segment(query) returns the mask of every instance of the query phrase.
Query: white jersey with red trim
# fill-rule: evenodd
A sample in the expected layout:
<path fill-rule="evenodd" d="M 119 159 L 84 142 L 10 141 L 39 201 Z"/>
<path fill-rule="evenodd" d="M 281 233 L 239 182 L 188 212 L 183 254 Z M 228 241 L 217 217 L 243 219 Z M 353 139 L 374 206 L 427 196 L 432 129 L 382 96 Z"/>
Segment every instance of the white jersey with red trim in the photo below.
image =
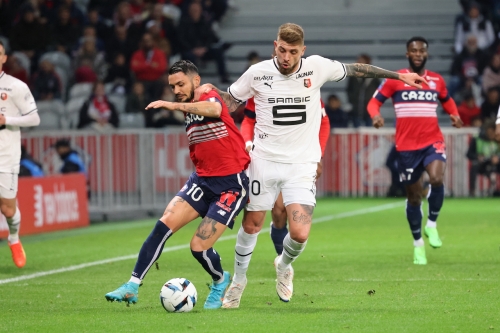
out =
<path fill-rule="evenodd" d="M 27 85 L 23 82 L 0 71 L 0 113 L 6 116 L 18 117 L 27 115 L 37 111 L 35 101 Z M 16 126 L 4 125 L 0 127 L 0 173 L 19 173 L 19 169 L 21 152 L 21 138 L 20 127 Z"/>
<path fill-rule="evenodd" d="M 300 163 L 319 162 L 321 158 L 321 148 L 317 139 L 321 121 L 320 89 L 326 81 L 339 81 L 345 78 L 346 72 L 343 64 L 320 56 L 315 55 L 301 59 L 297 71 L 289 75 L 283 75 L 279 72 L 276 58 L 260 62 L 252 66 L 234 83 L 227 89 L 233 98 L 239 101 L 245 101 L 254 96 L 256 118 L 253 155 L 266 160 L 283 163 Z"/>

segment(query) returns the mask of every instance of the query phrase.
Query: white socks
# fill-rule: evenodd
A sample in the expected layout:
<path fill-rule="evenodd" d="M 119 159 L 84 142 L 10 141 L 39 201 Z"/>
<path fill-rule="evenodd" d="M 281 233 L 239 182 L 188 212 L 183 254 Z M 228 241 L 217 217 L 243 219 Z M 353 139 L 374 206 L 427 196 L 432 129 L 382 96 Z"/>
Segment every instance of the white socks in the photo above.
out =
<path fill-rule="evenodd" d="M 140 281 L 142 280 L 136 277 L 132 276 L 131 277 L 129 281 L 130 282 L 136 283 L 136 284 L 140 285 L 142 281 Z"/>
<path fill-rule="evenodd" d="M 426 226 L 432 228 L 436 228 L 437 226 L 437 222 L 433 221 L 432 221 L 428 219 L 427 222 Z"/>
<path fill-rule="evenodd" d="M 19 242 L 19 234 L 21 215 L 20 211 L 18 207 L 16 207 L 16 211 L 13 217 L 11 218 L 6 218 L 9 228 L 9 233 L 8 240 L 10 244 L 15 244 Z"/>
<path fill-rule="evenodd" d="M 414 240 L 414 246 L 417 247 L 421 247 L 425 245 L 423 239 L 421 238 L 417 240 Z"/>
<path fill-rule="evenodd" d="M 302 253 L 308 241 L 301 243 L 297 242 L 291 239 L 289 232 L 285 238 L 283 242 L 283 251 L 280 259 L 278 263 L 280 269 L 286 269 L 291 263 L 295 261 L 298 256 Z"/>
<path fill-rule="evenodd" d="M 246 274 L 252 254 L 257 242 L 258 233 L 253 234 L 249 234 L 244 231 L 243 226 L 241 226 L 238 232 L 236 245 L 235 250 L 235 254 L 234 275 L 233 280 L 238 283 L 242 283 L 246 278 Z"/>

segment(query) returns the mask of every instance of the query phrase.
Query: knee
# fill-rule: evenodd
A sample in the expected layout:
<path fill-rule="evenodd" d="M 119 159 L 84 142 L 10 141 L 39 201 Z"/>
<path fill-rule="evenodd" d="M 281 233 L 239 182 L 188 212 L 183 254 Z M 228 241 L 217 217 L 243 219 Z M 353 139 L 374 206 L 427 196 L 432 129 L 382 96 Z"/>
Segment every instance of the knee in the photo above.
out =
<path fill-rule="evenodd" d="M 413 193 L 408 192 L 407 197 L 408 203 L 412 206 L 420 206 L 422 201 L 421 193 Z"/>
<path fill-rule="evenodd" d="M 201 252 L 205 250 L 207 250 L 207 248 L 204 248 L 204 244 L 203 243 L 200 239 L 195 236 L 194 236 L 191 241 L 190 244 L 191 252 L 194 254 L 193 252 Z"/>
<path fill-rule="evenodd" d="M 290 238 L 296 242 L 299 243 L 304 243 L 307 241 L 309 234 L 308 230 L 291 230 L 290 233 Z"/>
<path fill-rule="evenodd" d="M 265 217 L 261 219 L 259 215 L 257 214 L 248 214 L 244 216 L 242 224 L 243 230 L 248 234 L 254 234 L 260 232 L 260 231 L 262 227 L 263 220 Z"/>
<path fill-rule="evenodd" d="M 430 175 L 429 178 L 429 183 L 430 183 L 432 187 L 439 187 L 443 185 L 443 175 Z"/>
<path fill-rule="evenodd" d="M 272 219 L 274 227 L 278 229 L 282 229 L 282 228 L 286 227 L 287 214 L 285 209 L 283 208 L 285 207 L 277 207 L 275 206 L 272 211 Z"/>
<path fill-rule="evenodd" d="M 12 207 L 6 204 L 2 204 L 0 207 L 0 209 L 3 215 L 7 218 L 11 218 L 15 215 L 16 211 L 16 206 Z"/>

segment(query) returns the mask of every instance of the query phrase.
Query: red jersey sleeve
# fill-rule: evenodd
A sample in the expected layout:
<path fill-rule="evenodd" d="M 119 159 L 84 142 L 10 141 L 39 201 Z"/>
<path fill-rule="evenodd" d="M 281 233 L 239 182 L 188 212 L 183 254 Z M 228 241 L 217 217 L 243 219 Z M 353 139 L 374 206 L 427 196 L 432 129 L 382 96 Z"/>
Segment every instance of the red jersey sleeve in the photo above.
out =
<path fill-rule="evenodd" d="M 325 152 L 326 145 L 330 136 L 330 129 L 331 131 L 329 118 L 325 111 L 323 102 L 321 100 L 322 110 L 322 117 L 319 134 L 320 146 L 321 146 L 322 156 L 324 155 L 324 150 Z"/>
<path fill-rule="evenodd" d="M 255 124 L 255 118 L 251 118 L 245 115 L 243 120 L 241 124 L 240 131 L 242 135 L 245 142 L 252 141 L 253 141 L 254 130 Z"/>
<path fill-rule="evenodd" d="M 455 101 L 451 97 L 448 92 L 444 79 L 440 76 L 439 75 L 440 80 L 440 83 L 438 89 L 438 98 L 442 105 L 445 112 L 451 115 L 459 116 L 458 110 Z"/>
<path fill-rule="evenodd" d="M 253 97 L 248 100 L 247 101 L 246 103 L 244 112 L 245 116 L 250 117 L 248 118 L 254 119 L 256 118 L 255 111 L 255 104 L 254 99 Z"/>
<path fill-rule="evenodd" d="M 380 108 L 383 103 L 389 98 L 393 95 L 396 89 L 397 80 L 385 79 L 379 86 L 370 100 L 367 106 L 367 110 L 371 117 L 372 118 L 380 114 Z"/>
<path fill-rule="evenodd" d="M 216 91 L 217 90 L 211 90 L 210 92 L 203 94 L 200 96 L 199 101 L 217 102 L 222 105 L 222 99 Z"/>

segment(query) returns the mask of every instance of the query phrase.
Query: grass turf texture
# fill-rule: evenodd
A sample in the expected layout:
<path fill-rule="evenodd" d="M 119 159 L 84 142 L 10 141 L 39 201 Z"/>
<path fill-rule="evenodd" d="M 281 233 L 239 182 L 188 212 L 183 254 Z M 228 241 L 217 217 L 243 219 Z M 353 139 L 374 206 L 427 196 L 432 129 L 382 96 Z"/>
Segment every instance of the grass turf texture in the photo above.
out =
<path fill-rule="evenodd" d="M 0 331 L 17 332 L 237 332 L 373 332 L 478 332 L 500 330 L 500 268 L 499 264 L 500 204 L 498 200 L 447 199 L 438 222 L 443 248 L 435 250 L 426 244 L 428 266 L 412 265 L 412 239 L 404 214 L 404 201 L 391 199 L 320 199 L 314 215 L 316 220 L 326 216 L 335 216 L 313 226 L 307 249 L 295 264 L 295 293 L 290 303 L 281 303 L 275 293 L 274 249 L 267 233 L 261 233 L 248 274 L 249 281 L 239 310 L 203 310 L 203 304 L 209 291 L 206 284 L 210 279 L 191 255 L 188 247 L 163 254 L 159 261 L 159 271 L 153 266 L 139 291 L 139 304 L 127 307 L 122 303 L 107 303 L 103 294 L 116 288 L 129 278 L 135 258 L 93 266 L 78 270 L 14 282 L 0 284 Z M 87 228 L 22 238 L 28 259 L 26 267 L 19 271 L 13 264 L 5 241 L 0 243 L 0 283 L 6 279 L 104 259 L 136 254 L 156 221 L 143 221 L 102 224 Z M 192 312 L 183 314 L 169 314 L 161 307 L 158 296 L 161 285 L 172 277 L 186 277 L 194 283 L 198 291 L 198 303 Z M 235 239 L 231 238 L 216 244 L 226 270 L 232 271 Z M 195 222 L 180 231 L 166 243 L 166 248 L 188 243 L 199 223 Z M 379 212 L 365 213 L 369 207 L 380 207 Z M 227 235 L 236 235 L 239 223 Z M 369 290 L 375 290 L 375 295 L 367 295 Z"/>

